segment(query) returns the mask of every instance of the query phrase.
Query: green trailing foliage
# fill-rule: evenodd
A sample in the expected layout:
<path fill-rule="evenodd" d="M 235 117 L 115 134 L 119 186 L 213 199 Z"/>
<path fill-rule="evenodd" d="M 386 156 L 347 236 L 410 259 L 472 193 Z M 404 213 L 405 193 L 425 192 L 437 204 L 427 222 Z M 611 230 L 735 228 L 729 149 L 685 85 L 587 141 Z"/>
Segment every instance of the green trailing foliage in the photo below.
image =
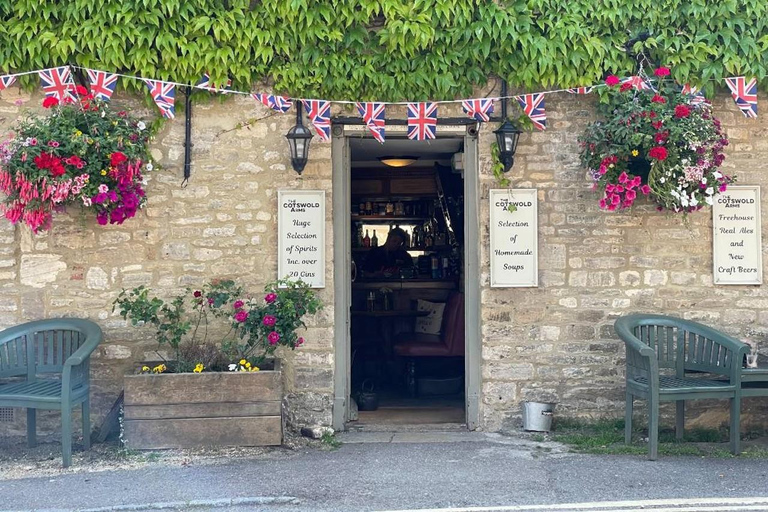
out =
<path fill-rule="evenodd" d="M 647 29 L 652 36 L 643 44 L 651 58 L 672 68 L 677 81 L 706 85 L 705 92 L 711 93 L 715 84 L 708 79 L 737 75 L 756 76 L 764 85 L 768 67 L 768 3 L 763 0 L 460 0 L 151 0 L 42 2 L 38 0 L 0 0 L 0 71 L 19 72 L 66 64 L 71 64 L 193 84 L 207 71 L 215 84 L 230 76 L 235 89 L 248 90 L 253 83 L 267 80 L 279 94 L 341 100 L 435 100 L 465 97 L 492 76 L 504 77 L 512 86 L 530 89 L 587 85 L 599 82 L 606 74 L 631 75 L 636 65 L 622 47 L 634 35 Z M 140 81 L 122 80 L 122 86 L 145 89 Z M 38 79 L 32 74 L 21 81 L 30 88 Z"/>

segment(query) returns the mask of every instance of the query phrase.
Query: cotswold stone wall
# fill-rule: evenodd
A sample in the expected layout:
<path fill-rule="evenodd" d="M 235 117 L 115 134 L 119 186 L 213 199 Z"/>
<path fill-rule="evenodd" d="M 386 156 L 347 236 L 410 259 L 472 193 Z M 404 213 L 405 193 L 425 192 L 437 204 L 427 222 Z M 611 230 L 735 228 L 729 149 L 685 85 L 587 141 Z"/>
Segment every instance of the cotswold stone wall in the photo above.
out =
<path fill-rule="evenodd" d="M 563 94 L 547 95 L 548 130 L 522 135 L 511 177 L 514 187 L 539 189 L 539 288 L 491 289 L 489 285 L 488 189 L 493 188 L 490 157 L 484 150 L 493 141 L 492 126 L 484 126 L 480 134 L 482 195 L 482 326 L 483 342 L 481 424 L 488 430 L 515 429 L 520 421 L 520 402 L 527 400 L 558 402 L 557 415 L 622 415 L 624 408 L 624 348 L 611 329 L 616 317 L 633 312 L 650 312 L 674 315 L 706 323 L 738 337 L 760 341 L 768 350 L 768 286 L 713 286 L 711 209 L 689 215 L 687 224 L 681 216 L 662 213 L 643 199 L 630 211 L 612 213 L 599 211 L 596 193 L 589 190 L 585 171 L 579 167 L 577 138 L 594 115 L 594 97 Z M 729 96 L 721 95 L 714 100 L 716 115 L 722 120 L 730 138 L 725 165 L 728 174 L 738 174 L 738 184 L 762 185 L 763 198 L 768 190 L 768 119 L 748 120 L 738 110 Z M 711 402 L 711 407 L 695 407 L 689 416 L 695 423 L 715 426 L 728 417 L 726 403 Z M 744 400 L 745 423 L 756 420 L 767 399 L 757 398 Z M 763 208 L 763 241 L 766 237 L 767 208 Z"/>
<path fill-rule="evenodd" d="M 326 308 L 309 322 L 305 347 L 284 353 L 287 426 L 331 423 L 333 372 L 333 289 L 331 144 L 313 140 L 309 164 L 300 179 L 291 168 L 285 136 L 295 116 L 274 114 L 247 97 L 235 96 L 194 105 L 192 176 L 188 186 L 181 188 L 184 133 L 183 115 L 165 125 L 152 145 L 153 155 L 162 168 L 149 174 L 148 207 L 121 226 L 98 226 L 91 215 L 83 216 L 75 210 L 55 216 L 53 231 L 37 237 L 0 219 L 0 328 L 43 317 L 77 316 L 95 319 L 105 330 L 105 341 L 94 356 L 92 365 L 94 421 L 97 425 L 122 388 L 122 375 L 133 372 L 141 361 L 155 356 L 152 330 L 132 327 L 110 310 L 119 290 L 145 284 L 166 297 L 215 277 L 233 277 L 257 294 L 277 273 L 276 191 L 281 188 L 326 189 L 327 263 L 326 288 L 319 293 Z M 479 142 L 481 185 L 482 388 L 480 429 L 494 431 L 518 428 L 521 400 L 557 401 L 559 415 L 620 416 L 623 412 L 623 345 L 615 338 L 611 326 L 618 315 L 640 311 L 673 314 L 717 326 L 734 335 L 764 341 L 768 332 L 768 289 L 764 286 L 712 286 L 711 215 L 707 210 L 691 215 L 687 224 L 680 217 L 658 212 L 642 199 L 631 212 L 602 213 L 578 163 L 578 137 L 586 123 L 594 118 L 593 98 L 556 94 L 547 97 L 548 131 L 523 134 L 511 175 L 514 187 L 539 189 L 540 286 L 536 288 L 490 289 L 489 280 L 488 190 L 494 187 L 489 150 L 495 125 L 482 126 Z M 744 184 L 768 185 L 768 120 L 745 120 L 728 96 L 719 96 L 714 103 L 731 139 L 726 166 Z M 26 107 L 37 108 L 42 97 L 24 94 L 14 87 L 0 93 L 0 133 L 4 134 Z M 717 425 L 727 414 L 723 403 L 696 408 L 690 414 L 701 424 Z M 155 117 L 154 107 L 117 97 L 116 104 L 130 104 L 138 115 Z M 747 422 L 757 418 L 765 399 L 748 399 L 744 406 Z M 0 432 L 24 432 L 23 413 L 12 424 L 0 423 Z M 440 106 L 440 116 L 462 116 L 458 106 Z M 391 108 L 387 115 L 404 119 L 403 108 Z M 49 427 L 58 429 L 58 416 L 53 414 Z"/>
<path fill-rule="evenodd" d="M 93 356 L 92 367 L 94 424 L 98 423 L 122 390 L 122 375 L 134 372 L 140 361 L 157 358 L 152 328 L 135 328 L 112 312 L 112 302 L 121 289 L 145 285 L 165 298 L 214 278 L 235 278 L 248 290 L 260 295 L 264 285 L 277 277 L 277 189 L 326 189 L 328 220 L 331 216 L 330 143 L 312 142 L 312 159 L 300 179 L 292 169 L 284 135 L 295 122 L 295 115 L 275 115 L 249 97 L 232 95 L 221 102 L 215 99 L 193 106 L 192 176 L 187 187 L 182 187 L 184 144 L 184 120 L 182 111 L 176 120 L 166 123 L 152 145 L 152 155 L 161 168 L 149 173 L 148 206 L 121 226 L 98 226 L 93 215 L 81 215 L 76 208 L 55 216 L 52 232 L 34 237 L 25 226 L 14 228 L 0 219 L 0 324 L 4 327 L 33 319 L 62 316 L 88 317 L 102 325 L 106 339 Z M 332 384 L 333 251 L 333 235 L 328 222 L 327 287 L 319 293 L 326 308 L 309 321 L 305 347 L 283 353 L 287 420 L 291 424 L 330 423 Z M 4 135 L 25 108 L 38 109 L 42 98 L 38 95 L 29 96 L 15 87 L 0 93 L 0 132 Z M 153 106 L 119 97 L 113 100 L 117 105 L 131 104 L 136 114 L 151 119 L 157 116 Z M 23 431 L 23 415 L 17 412 L 14 425 L 0 424 L 0 429 Z M 51 427 L 58 429 L 58 415 L 54 415 Z"/>

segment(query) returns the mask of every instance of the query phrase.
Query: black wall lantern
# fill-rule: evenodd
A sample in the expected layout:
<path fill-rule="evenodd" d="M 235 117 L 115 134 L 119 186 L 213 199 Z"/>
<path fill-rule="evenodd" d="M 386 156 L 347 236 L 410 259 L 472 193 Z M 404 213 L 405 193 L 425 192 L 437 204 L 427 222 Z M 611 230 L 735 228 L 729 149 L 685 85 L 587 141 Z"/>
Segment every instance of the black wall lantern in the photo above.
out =
<path fill-rule="evenodd" d="M 291 155 L 291 163 L 294 170 L 300 175 L 303 171 L 308 160 L 309 145 L 313 136 L 310 130 L 302 124 L 302 110 L 300 102 L 296 102 L 297 122 L 295 126 L 291 128 L 286 136 L 289 143 Z"/>
<path fill-rule="evenodd" d="M 504 121 L 500 127 L 494 131 L 499 150 L 499 158 L 504 166 L 504 172 L 508 172 L 511 168 L 514 162 L 514 157 L 522 131 L 512 122 L 507 117 L 507 85 L 505 80 L 502 80 L 501 102 L 502 108 L 501 114 Z"/>

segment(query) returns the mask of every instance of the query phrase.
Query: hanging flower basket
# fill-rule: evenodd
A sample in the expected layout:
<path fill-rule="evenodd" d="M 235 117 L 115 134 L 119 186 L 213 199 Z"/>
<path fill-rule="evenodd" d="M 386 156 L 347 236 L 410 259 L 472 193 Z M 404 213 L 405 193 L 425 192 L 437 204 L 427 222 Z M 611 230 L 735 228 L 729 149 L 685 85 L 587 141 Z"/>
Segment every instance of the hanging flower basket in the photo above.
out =
<path fill-rule="evenodd" d="M 652 81 L 636 78 L 622 82 L 618 77 L 608 76 L 597 112 L 604 119 L 589 125 L 580 139 L 582 164 L 589 170 L 594 189 L 600 192 L 599 204 L 602 209 L 612 211 L 632 207 L 639 194 L 650 196 L 658 205 L 658 209 L 687 213 L 712 204 L 716 195 L 726 190 L 727 186 L 735 181 L 735 176 L 724 175 L 719 169 L 724 159 L 723 149 L 729 143 L 719 121 L 713 116 L 711 104 L 687 88 L 683 89 L 667 78 L 670 73 L 668 68 L 661 67 L 655 71 L 656 79 Z"/>
<path fill-rule="evenodd" d="M 14 126 L 12 138 L 0 144 L 0 189 L 6 196 L 0 210 L 11 223 L 25 222 L 35 233 L 50 229 L 53 213 L 73 204 L 95 211 L 98 224 L 119 224 L 132 217 L 145 201 L 142 171 L 152 169 L 147 147 L 149 134 L 143 122 L 134 118 L 124 111 L 112 111 L 107 103 L 96 99 L 79 85 L 76 91 L 78 100 L 61 103 L 55 98 L 47 97 L 42 106 L 50 110 L 50 115 L 29 115 Z"/>

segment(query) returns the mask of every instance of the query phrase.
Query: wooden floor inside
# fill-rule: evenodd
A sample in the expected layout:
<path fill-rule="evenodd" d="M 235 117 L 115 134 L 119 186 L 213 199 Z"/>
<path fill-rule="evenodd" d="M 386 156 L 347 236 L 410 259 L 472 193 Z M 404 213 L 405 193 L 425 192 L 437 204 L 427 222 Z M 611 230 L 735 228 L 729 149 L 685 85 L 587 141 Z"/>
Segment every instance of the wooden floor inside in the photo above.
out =
<path fill-rule="evenodd" d="M 382 399 L 377 410 L 371 411 L 359 411 L 357 425 L 364 426 L 369 424 L 384 425 L 405 425 L 451 423 L 465 423 L 465 413 L 463 397 L 450 398 L 428 398 L 420 399 L 396 398 Z"/>

